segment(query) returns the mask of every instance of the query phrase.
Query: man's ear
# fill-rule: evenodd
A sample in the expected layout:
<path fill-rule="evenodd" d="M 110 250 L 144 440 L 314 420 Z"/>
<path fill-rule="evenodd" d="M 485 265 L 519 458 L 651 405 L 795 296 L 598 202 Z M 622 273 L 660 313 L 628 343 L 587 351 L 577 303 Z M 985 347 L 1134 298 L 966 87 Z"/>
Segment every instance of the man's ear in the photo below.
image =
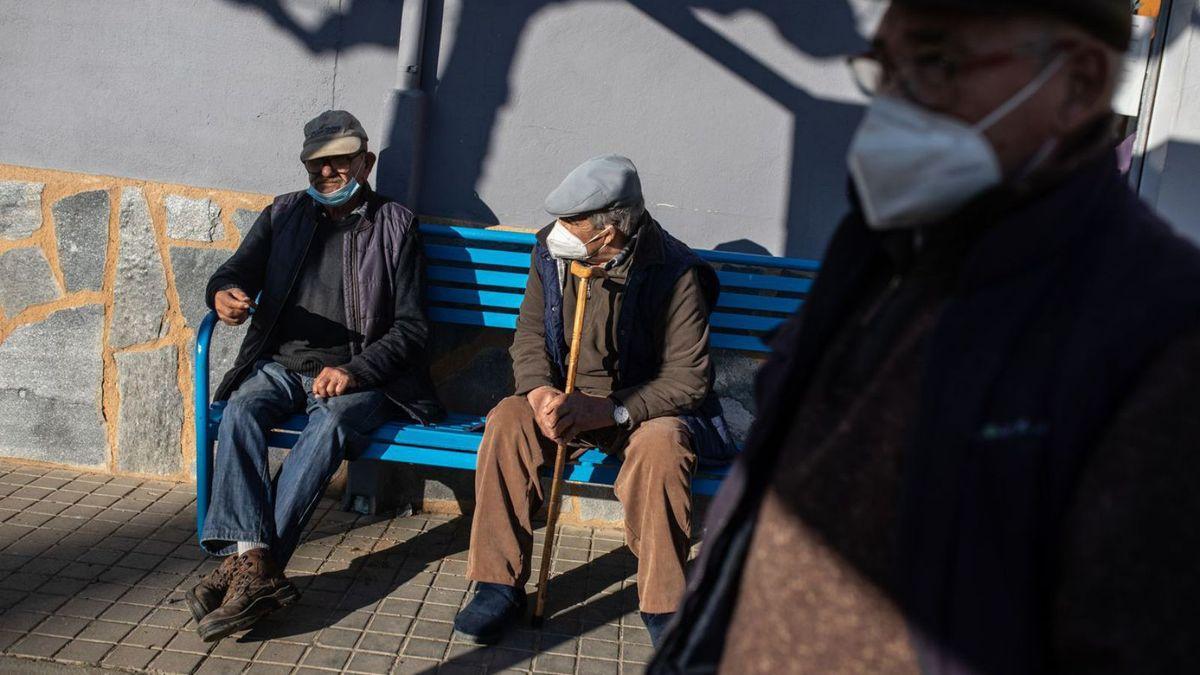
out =
<path fill-rule="evenodd" d="M 374 167 L 377 160 L 376 154 L 368 151 L 364 157 L 363 172 L 363 179 L 365 180 L 370 174 Z"/>
<path fill-rule="evenodd" d="M 1095 120 L 1098 116 L 1109 112 L 1116 79 L 1120 75 L 1116 71 L 1117 61 L 1108 50 L 1098 45 L 1085 43 L 1070 54 L 1064 68 L 1066 83 L 1063 101 L 1056 119 L 1059 135 L 1066 136 L 1076 133 Z"/>

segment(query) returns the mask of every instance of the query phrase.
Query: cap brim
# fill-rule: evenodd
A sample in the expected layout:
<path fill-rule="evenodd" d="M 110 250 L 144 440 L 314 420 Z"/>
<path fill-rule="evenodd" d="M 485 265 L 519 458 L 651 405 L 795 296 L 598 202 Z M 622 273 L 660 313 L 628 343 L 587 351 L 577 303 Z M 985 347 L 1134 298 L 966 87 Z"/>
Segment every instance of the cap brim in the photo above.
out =
<path fill-rule="evenodd" d="M 301 155 L 301 161 L 305 161 L 333 156 L 356 154 L 365 147 L 364 141 L 360 138 L 349 136 L 344 136 L 309 144 L 304 146 Z"/>

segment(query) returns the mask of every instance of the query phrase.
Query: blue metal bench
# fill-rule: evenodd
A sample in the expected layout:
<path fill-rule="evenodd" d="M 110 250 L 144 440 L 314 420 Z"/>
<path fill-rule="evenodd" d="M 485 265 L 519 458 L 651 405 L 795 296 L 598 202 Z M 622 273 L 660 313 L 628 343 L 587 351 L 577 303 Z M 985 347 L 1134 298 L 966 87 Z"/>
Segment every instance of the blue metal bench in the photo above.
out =
<path fill-rule="evenodd" d="M 431 322 L 515 330 L 519 307 L 524 293 L 534 234 L 435 224 L 421 224 L 428 272 L 427 307 Z M 800 308 L 819 266 L 815 261 L 716 251 L 697 251 L 700 256 L 716 266 L 723 286 L 718 306 L 711 318 L 711 344 L 714 349 L 766 352 L 762 338 Z M 428 427 L 406 422 L 387 423 L 374 432 L 371 444 L 356 459 L 369 459 L 448 468 L 475 470 L 482 418 L 453 413 L 441 423 Z M 195 348 L 194 398 L 196 427 L 197 525 L 201 532 L 210 497 L 213 446 L 224 403 L 210 403 L 209 347 L 217 316 L 211 311 L 199 326 Z M 567 469 L 567 481 L 612 485 L 621 463 L 597 450 L 588 451 Z M 298 414 L 269 434 L 273 447 L 291 448 L 307 419 Z M 702 468 L 693 479 L 694 493 L 713 495 L 725 474 L 725 468 Z"/>

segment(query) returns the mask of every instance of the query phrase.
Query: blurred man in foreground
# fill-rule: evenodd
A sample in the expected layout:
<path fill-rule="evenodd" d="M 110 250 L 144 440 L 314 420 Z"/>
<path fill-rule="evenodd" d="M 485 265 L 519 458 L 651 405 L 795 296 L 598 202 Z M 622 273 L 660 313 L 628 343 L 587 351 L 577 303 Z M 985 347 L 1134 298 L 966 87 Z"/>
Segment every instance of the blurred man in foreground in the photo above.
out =
<path fill-rule="evenodd" d="M 1195 661 L 1200 649 L 1195 634 L 1200 578 L 1195 572 L 1200 465 L 1193 450 L 1200 427 L 1200 254 L 1139 202 L 1117 171 L 1110 104 L 1130 30 L 1129 0 L 894 0 L 869 53 L 854 64 L 873 101 L 848 153 L 857 207 L 834 236 L 805 312 L 782 329 L 758 383 L 758 420 L 745 454 L 714 504 L 701 563 L 651 672 L 1006 672 L 1164 672 Z"/>

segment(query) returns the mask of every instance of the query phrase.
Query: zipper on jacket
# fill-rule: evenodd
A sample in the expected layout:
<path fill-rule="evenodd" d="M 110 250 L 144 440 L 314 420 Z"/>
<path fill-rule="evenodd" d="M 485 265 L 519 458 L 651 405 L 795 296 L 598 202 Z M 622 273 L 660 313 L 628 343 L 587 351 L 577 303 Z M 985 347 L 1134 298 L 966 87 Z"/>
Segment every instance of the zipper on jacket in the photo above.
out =
<path fill-rule="evenodd" d="M 356 271 L 357 267 L 357 233 L 356 228 L 349 233 L 350 237 L 350 259 L 351 267 L 348 271 L 351 279 L 351 293 L 352 297 L 351 306 L 351 328 L 354 333 L 361 335 L 362 333 L 359 326 L 359 316 L 360 312 L 359 301 L 359 296 Z M 357 341 L 351 336 L 352 345 L 357 345 Z M 352 352 L 357 351 L 362 351 L 352 347 Z"/>

